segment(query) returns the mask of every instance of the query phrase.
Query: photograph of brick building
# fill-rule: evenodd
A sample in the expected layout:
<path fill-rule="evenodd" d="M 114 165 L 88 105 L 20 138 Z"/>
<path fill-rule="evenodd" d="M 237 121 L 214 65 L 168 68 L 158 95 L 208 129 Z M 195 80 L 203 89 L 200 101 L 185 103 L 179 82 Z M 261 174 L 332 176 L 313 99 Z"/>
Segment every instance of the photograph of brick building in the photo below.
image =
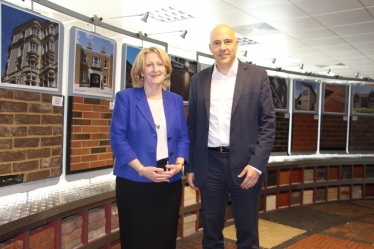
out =
<path fill-rule="evenodd" d="M 184 101 L 188 101 L 190 81 L 190 79 L 193 75 L 197 73 L 197 61 L 190 60 L 183 58 L 171 55 L 170 56 L 172 68 L 172 72 L 170 78 L 171 83 L 170 86 L 170 91 L 178 94 L 182 96 Z"/>
<path fill-rule="evenodd" d="M 313 82 L 299 81 L 297 80 L 295 83 L 295 100 L 294 98 L 295 105 L 295 110 L 306 111 L 317 111 L 317 83 Z"/>
<path fill-rule="evenodd" d="M 1 5 L 2 38 L 1 47 L 1 85 L 35 90 L 36 88 L 46 90 L 57 91 L 59 86 L 58 77 L 59 41 L 60 36 L 59 34 L 60 24 L 56 22 L 45 19 L 33 14 L 5 5 Z"/>
<path fill-rule="evenodd" d="M 347 86 L 343 85 L 331 84 L 325 84 L 324 87 L 324 107 L 323 111 L 325 112 L 338 113 L 345 113 L 346 111 L 347 99 Z"/>
<path fill-rule="evenodd" d="M 74 45 L 75 49 L 74 60 L 73 93 L 78 94 L 112 97 L 113 93 L 114 79 L 114 61 L 115 43 L 114 41 L 100 36 L 96 34 L 75 28 L 75 33 Z"/>
<path fill-rule="evenodd" d="M 353 89 L 353 113 L 359 113 L 374 114 L 374 86 L 354 86 Z"/>
<path fill-rule="evenodd" d="M 274 106 L 275 109 L 286 110 L 287 108 L 287 96 L 288 90 L 287 83 L 285 78 L 281 78 L 269 76 L 270 84 L 270 88 L 271 88 Z"/>

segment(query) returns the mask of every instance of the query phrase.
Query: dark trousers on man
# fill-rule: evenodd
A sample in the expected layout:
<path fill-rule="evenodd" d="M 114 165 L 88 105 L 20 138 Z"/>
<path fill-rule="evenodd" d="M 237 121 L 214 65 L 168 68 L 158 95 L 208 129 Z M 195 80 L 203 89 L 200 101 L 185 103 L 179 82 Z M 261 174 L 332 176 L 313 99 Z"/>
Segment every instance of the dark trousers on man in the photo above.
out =
<path fill-rule="evenodd" d="M 222 229 L 224 228 L 225 213 L 229 195 L 230 197 L 233 209 L 235 226 L 237 231 L 237 249 L 250 249 L 259 248 L 258 222 L 259 202 L 262 184 L 260 180 L 251 188 L 246 190 L 235 184 L 232 177 L 238 177 L 231 174 L 229 159 L 229 153 L 222 153 L 210 150 L 208 155 L 209 159 L 205 182 L 200 188 L 202 206 L 203 228 L 203 249 L 224 249 Z"/>

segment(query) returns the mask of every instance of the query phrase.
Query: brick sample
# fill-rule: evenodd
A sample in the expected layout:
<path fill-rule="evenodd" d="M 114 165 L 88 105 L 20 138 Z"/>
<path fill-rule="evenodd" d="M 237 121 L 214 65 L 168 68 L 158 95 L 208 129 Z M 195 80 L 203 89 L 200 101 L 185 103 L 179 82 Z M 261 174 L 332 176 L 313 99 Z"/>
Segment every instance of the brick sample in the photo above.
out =
<path fill-rule="evenodd" d="M 109 100 L 105 100 L 80 97 L 73 96 L 68 98 L 70 113 L 72 114 L 68 117 L 69 125 L 70 140 L 68 144 L 70 155 L 68 156 L 69 164 L 68 173 L 71 173 L 89 169 L 95 169 L 113 166 L 113 156 L 109 142 L 109 131 L 112 114 L 112 110 L 109 110 Z"/>
<path fill-rule="evenodd" d="M 23 182 L 30 182 L 60 176 L 62 163 L 62 143 L 63 139 L 62 135 L 63 117 L 63 107 L 52 106 L 52 97 L 57 95 L 51 94 L 25 91 L 21 90 L 1 89 L 0 100 L 0 162 L 9 164 L 1 164 L 0 168 L 6 167 L 0 171 L 0 176 L 19 174 L 23 176 Z"/>

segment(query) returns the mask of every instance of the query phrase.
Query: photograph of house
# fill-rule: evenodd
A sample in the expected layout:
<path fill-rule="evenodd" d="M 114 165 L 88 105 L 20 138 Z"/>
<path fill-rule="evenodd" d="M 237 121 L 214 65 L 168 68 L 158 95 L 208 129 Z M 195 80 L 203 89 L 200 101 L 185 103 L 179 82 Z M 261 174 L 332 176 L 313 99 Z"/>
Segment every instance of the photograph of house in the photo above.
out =
<path fill-rule="evenodd" d="M 74 62 L 75 62 L 73 83 L 73 93 L 78 94 L 104 96 L 112 97 L 113 93 L 114 79 L 114 55 L 115 45 L 114 41 L 105 38 L 93 33 L 75 28 L 75 34 L 74 45 L 75 49 Z"/>
<path fill-rule="evenodd" d="M 374 86 L 353 86 L 353 107 L 352 112 L 355 113 L 363 113 L 374 114 Z"/>
<path fill-rule="evenodd" d="M 287 85 L 286 80 L 285 78 L 281 78 L 269 76 L 270 84 L 270 88 L 271 88 L 274 106 L 275 109 L 283 109 L 283 110 L 287 109 L 287 95 L 288 89 Z"/>
<path fill-rule="evenodd" d="M 325 112 L 338 113 L 345 113 L 346 109 L 347 97 L 347 86 L 334 84 L 325 84 L 324 87 L 324 107 L 323 111 Z"/>
<path fill-rule="evenodd" d="M 197 61 L 190 60 L 183 58 L 171 55 L 170 58 L 171 59 L 172 71 L 170 78 L 171 83 L 170 86 L 170 91 L 178 94 L 182 96 L 184 101 L 188 101 L 189 93 L 190 79 L 193 75 L 197 73 Z"/>
<path fill-rule="evenodd" d="M 125 84 L 125 88 L 133 88 L 131 76 L 131 70 L 135 59 L 141 49 L 136 47 L 129 46 L 125 44 L 122 49 L 126 49 L 125 62 L 126 60 L 126 67 Z"/>
<path fill-rule="evenodd" d="M 60 24 L 40 17 L 36 15 L 5 5 L 1 5 L 2 40 L 1 45 L 1 85 L 5 85 L 14 87 L 35 89 L 40 88 L 56 91 L 58 88 L 58 70 L 59 32 Z"/>
<path fill-rule="evenodd" d="M 306 111 L 317 111 L 317 83 L 313 82 L 296 80 L 295 83 L 295 98 L 294 100 L 295 110 Z"/>

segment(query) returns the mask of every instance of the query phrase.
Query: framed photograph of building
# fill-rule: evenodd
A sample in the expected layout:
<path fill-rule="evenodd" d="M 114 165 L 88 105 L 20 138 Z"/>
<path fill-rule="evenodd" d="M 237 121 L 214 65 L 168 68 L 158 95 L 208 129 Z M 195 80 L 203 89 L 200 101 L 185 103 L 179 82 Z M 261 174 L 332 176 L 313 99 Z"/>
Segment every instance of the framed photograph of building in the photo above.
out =
<path fill-rule="evenodd" d="M 366 115 L 374 115 L 374 87 L 373 85 L 369 86 L 365 85 L 366 86 L 358 85 L 353 85 L 352 88 L 352 114 L 357 115 L 357 114 Z"/>
<path fill-rule="evenodd" d="M 121 86 L 120 90 L 128 88 L 133 88 L 131 76 L 131 70 L 135 59 L 139 52 L 140 52 L 141 48 L 139 47 L 132 46 L 127 44 L 123 44 L 122 47 L 122 53 L 121 74 Z"/>
<path fill-rule="evenodd" d="M 76 27 L 72 27 L 70 31 L 70 41 L 69 58 L 70 62 L 69 71 L 69 81 L 68 90 L 70 96 L 86 96 L 104 99 L 113 99 L 115 87 L 115 71 L 116 61 L 115 57 L 116 51 L 116 45 L 115 41 L 92 32 L 86 31 Z"/>
<path fill-rule="evenodd" d="M 313 81 L 295 80 L 294 81 L 294 97 L 293 102 L 294 111 L 297 112 L 309 113 L 313 114 L 314 113 L 316 114 L 318 110 L 318 83 Z"/>
<path fill-rule="evenodd" d="M 1 48 L 0 52 L 1 76 L 0 87 L 21 89 L 29 91 L 42 92 L 54 92 L 61 94 L 62 85 L 61 80 L 63 32 L 63 27 L 62 23 L 15 6 L 1 2 L 0 4 Z"/>
<path fill-rule="evenodd" d="M 323 83 L 324 94 L 323 97 L 323 113 L 339 114 L 344 115 L 347 113 L 347 109 L 348 97 L 347 99 L 348 93 L 348 87 L 347 85 L 337 84 Z"/>
<path fill-rule="evenodd" d="M 278 77 L 269 76 L 270 86 L 272 92 L 272 96 L 275 110 L 278 111 L 287 111 L 288 103 L 288 86 L 287 79 Z"/>
<path fill-rule="evenodd" d="M 172 73 L 170 77 L 171 84 L 170 85 L 170 91 L 178 94 L 182 96 L 185 104 L 187 104 L 189 95 L 190 78 L 197 73 L 197 69 L 198 62 L 194 60 L 191 60 L 172 55 L 170 55 L 170 58 L 172 66 Z"/>

